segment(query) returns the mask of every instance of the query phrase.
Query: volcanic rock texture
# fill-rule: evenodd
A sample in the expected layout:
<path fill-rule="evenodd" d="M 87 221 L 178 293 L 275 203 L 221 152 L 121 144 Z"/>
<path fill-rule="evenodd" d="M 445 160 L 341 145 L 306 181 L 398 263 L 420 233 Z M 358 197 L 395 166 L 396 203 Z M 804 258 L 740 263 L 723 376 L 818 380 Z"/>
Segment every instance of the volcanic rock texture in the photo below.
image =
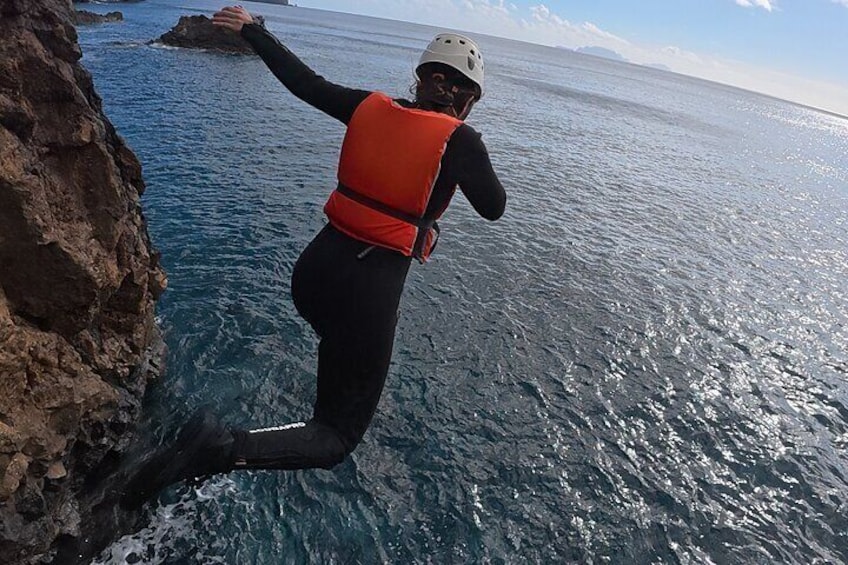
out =
<path fill-rule="evenodd" d="M 154 317 L 154 303 L 165 287 L 165 276 L 150 243 L 139 200 L 144 187 L 140 164 L 104 115 L 89 74 L 79 63 L 81 55 L 69 0 L 0 0 L 0 528 L 0 564 L 31 563 L 47 560 L 56 544 L 89 536 L 93 524 L 90 492 L 128 441 L 127 432 L 139 414 L 141 396 L 148 380 L 156 373 L 162 348 Z"/>

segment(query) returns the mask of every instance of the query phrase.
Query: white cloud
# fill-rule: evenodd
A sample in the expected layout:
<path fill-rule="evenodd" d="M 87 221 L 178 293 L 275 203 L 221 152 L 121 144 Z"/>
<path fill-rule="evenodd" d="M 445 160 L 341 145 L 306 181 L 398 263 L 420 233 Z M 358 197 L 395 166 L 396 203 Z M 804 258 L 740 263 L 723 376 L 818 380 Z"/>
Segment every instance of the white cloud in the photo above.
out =
<path fill-rule="evenodd" d="M 774 8 L 777 3 L 773 0 L 735 0 L 737 5 L 744 7 L 757 7 L 765 9 L 767 11 L 771 12 Z M 848 1 L 848 0 L 833 0 L 844 3 Z"/>
<path fill-rule="evenodd" d="M 608 32 L 602 30 L 593 24 L 589 22 L 584 22 L 581 27 L 586 31 L 598 37 L 616 42 L 628 44 L 630 43 L 626 40 Z"/>
<path fill-rule="evenodd" d="M 628 45 L 627 41 L 604 30 L 591 22 L 579 23 L 571 22 L 555 13 L 545 4 L 532 5 L 529 9 L 520 8 L 507 0 L 359 0 L 353 3 L 348 0 L 306 0 L 302 4 L 311 7 L 357 13 L 420 23 L 443 28 L 448 28 L 511 38 L 536 43 L 574 48 L 589 45 L 597 45 L 613 49 L 621 45 Z"/>
<path fill-rule="evenodd" d="M 626 40 L 603 30 L 591 22 L 585 22 L 581 24 L 572 23 L 554 13 L 544 4 L 529 7 L 533 20 L 525 26 L 529 36 L 521 38 L 530 41 L 570 47 L 579 47 L 592 44 L 613 48 L 614 46 L 629 44 Z"/>
<path fill-rule="evenodd" d="M 309 6 L 350 12 L 354 10 L 363 14 L 427 24 L 438 27 L 511 38 L 544 45 L 570 47 L 597 46 L 613 50 L 632 62 L 642 64 L 661 64 L 677 72 L 744 88 L 831 110 L 848 115 L 848 91 L 845 87 L 782 74 L 737 62 L 722 60 L 687 51 L 678 47 L 634 43 L 607 31 L 590 22 L 574 23 L 556 14 L 545 4 L 534 5 L 527 11 L 503 0 L 360 0 L 354 4 L 346 0 L 311 0 Z M 778 9 L 776 0 L 735 0 L 737 4 L 769 10 Z M 831 0 L 837 3 L 848 6 L 848 0 Z"/>

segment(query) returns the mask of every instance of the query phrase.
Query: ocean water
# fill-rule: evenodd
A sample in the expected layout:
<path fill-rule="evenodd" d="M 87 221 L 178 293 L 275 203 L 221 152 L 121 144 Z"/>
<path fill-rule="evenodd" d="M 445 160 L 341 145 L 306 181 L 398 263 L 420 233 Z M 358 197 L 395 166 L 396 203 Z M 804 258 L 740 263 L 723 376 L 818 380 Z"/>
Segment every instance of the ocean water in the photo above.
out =
<path fill-rule="evenodd" d="M 487 60 L 487 93 L 468 121 L 482 133 L 510 198 L 503 220 L 485 223 L 459 194 L 444 219 L 441 244 L 430 264 L 412 268 L 403 302 L 393 363 L 378 414 L 362 445 L 335 471 L 250 472 L 214 478 L 199 488 L 173 487 L 148 506 L 141 529 L 116 541 L 94 563 L 242 564 L 321 563 L 844 563 L 848 552 L 848 119 L 679 75 L 501 39 L 480 37 Z M 84 65 L 92 72 L 107 113 L 143 163 L 147 187 L 142 204 L 171 281 L 157 311 L 169 349 L 167 374 L 150 389 L 142 432 L 152 446 L 164 442 L 189 411 L 207 404 L 233 425 L 261 427 L 308 418 L 315 391 L 316 339 L 291 305 L 289 279 L 296 256 L 325 222 L 321 208 L 333 184 L 343 126 L 297 100 L 280 86 L 259 59 L 146 45 L 186 14 L 211 13 L 219 4 L 206 1 L 150 0 L 121 6 L 125 22 L 79 29 Z M 435 30 L 417 25 L 297 8 L 247 3 L 285 43 L 324 76 L 341 84 L 405 95 L 417 56 Z"/>

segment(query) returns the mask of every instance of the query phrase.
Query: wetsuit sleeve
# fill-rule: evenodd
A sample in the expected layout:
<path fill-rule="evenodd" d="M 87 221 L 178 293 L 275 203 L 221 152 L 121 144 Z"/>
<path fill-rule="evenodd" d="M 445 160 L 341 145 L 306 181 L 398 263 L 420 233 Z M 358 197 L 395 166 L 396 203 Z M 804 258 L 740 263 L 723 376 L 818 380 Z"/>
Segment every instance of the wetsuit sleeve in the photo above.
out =
<path fill-rule="evenodd" d="M 242 27 L 241 35 L 253 48 L 280 82 L 298 98 L 346 124 L 350 121 L 355 109 L 371 92 L 362 90 L 352 89 L 329 82 L 315 72 L 286 47 L 280 43 L 278 39 L 263 27 L 256 24 L 247 24 Z"/>
<path fill-rule="evenodd" d="M 452 165 L 456 180 L 461 190 L 477 213 L 489 220 L 496 220 L 503 215 L 506 203 L 506 193 L 493 168 L 486 148 L 479 133 L 465 123 L 453 133 L 446 149 Z"/>

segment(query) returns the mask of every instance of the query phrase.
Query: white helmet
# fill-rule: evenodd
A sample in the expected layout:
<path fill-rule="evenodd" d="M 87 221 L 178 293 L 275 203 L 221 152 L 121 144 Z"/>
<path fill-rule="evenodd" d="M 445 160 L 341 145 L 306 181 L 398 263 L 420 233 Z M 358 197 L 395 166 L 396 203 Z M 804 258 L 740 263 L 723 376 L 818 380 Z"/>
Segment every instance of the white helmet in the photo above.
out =
<path fill-rule="evenodd" d="M 421 65 L 428 63 L 439 63 L 447 65 L 459 71 L 479 86 L 482 94 L 483 87 L 484 65 L 482 55 L 476 43 L 468 37 L 453 33 L 445 32 L 437 35 L 429 44 L 421 56 L 416 71 L 416 75 Z"/>

